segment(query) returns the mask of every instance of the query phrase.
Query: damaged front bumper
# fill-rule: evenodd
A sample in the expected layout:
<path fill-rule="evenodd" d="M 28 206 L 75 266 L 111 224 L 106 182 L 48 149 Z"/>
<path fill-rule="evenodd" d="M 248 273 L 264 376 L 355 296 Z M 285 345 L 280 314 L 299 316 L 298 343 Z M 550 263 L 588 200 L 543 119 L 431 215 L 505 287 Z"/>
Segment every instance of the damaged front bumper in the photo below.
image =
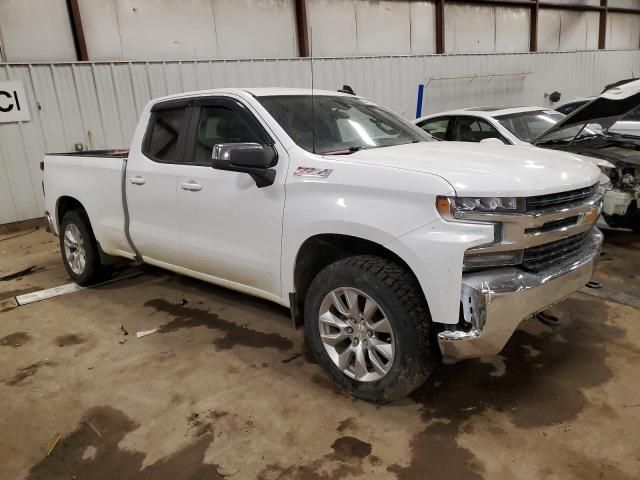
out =
<path fill-rule="evenodd" d="M 565 298 L 582 287 L 591 279 L 603 240 L 603 234 L 594 227 L 589 239 L 575 256 L 562 263 L 538 272 L 530 272 L 514 267 L 464 274 L 462 278 L 461 304 L 465 322 L 470 328 L 463 330 L 448 330 L 438 333 L 438 342 L 444 361 L 450 361 L 496 354 L 500 352 L 523 320 L 543 310 Z"/>

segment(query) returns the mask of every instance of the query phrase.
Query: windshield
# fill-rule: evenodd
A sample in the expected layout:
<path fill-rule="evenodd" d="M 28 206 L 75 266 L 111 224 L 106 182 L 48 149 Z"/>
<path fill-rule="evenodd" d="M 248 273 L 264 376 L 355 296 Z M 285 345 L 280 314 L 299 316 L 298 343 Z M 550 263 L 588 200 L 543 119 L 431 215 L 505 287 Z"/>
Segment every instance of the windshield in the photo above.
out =
<path fill-rule="evenodd" d="M 522 141 L 531 143 L 542 133 L 557 123 L 566 116 L 553 110 L 538 110 L 504 115 L 495 117 L 501 124 Z M 582 125 L 575 125 L 552 133 L 544 138 L 544 142 L 555 141 L 569 141 L 575 137 L 582 129 Z M 580 134 L 580 137 L 597 135 L 594 131 L 585 127 Z"/>
<path fill-rule="evenodd" d="M 432 140 L 432 137 L 403 119 L 373 102 L 356 97 L 318 95 L 313 98 L 313 116 L 316 120 L 312 122 L 312 97 L 305 95 L 293 95 L 289 96 L 272 96 L 258 97 L 259 101 L 294 141 L 298 145 L 308 151 L 321 154 L 340 153 L 349 153 L 362 149 L 390 146 Z M 313 133 L 315 127 L 315 140 Z"/>

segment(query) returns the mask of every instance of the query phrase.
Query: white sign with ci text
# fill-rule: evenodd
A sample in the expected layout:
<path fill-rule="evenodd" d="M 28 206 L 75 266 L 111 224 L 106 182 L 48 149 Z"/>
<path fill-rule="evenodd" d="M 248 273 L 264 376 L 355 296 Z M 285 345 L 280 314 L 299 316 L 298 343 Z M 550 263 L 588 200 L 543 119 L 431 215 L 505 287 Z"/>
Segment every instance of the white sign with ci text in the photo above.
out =
<path fill-rule="evenodd" d="M 0 123 L 26 121 L 30 121 L 30 115 L 28 107 L 28 103 L 22 82 L 18 81 L 0 81 Z"/>

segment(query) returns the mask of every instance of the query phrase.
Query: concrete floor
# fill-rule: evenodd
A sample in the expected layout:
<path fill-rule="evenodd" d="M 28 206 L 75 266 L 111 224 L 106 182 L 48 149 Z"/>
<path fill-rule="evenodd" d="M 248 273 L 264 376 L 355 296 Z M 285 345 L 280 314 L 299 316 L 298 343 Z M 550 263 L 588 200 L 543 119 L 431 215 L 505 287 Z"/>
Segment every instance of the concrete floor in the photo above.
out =
<path fill-rule="evenodd" d="M 534 320 L 526 321 L 500 356 L 440 367 L 423 388 L 404 401 L 388 406 L 375 406 L 339 394 L 305 352 L 302 332 L 291 329 L 287 311 L 271 304 L 151 268 L 143 276 L 17 308 L 9 297 L 70 282 L 61 266 L 55 238 L 40 230 L 14 238 L 0 235 L 0 276 L 32 266 L 45 269 L 8 281 L 0 281 L 0 427 L 0 479 L 40 479 L 294 479 L 323 480 L 348 478 L 449 479 L 509 478 L 528 479 L 637 479 L 640 475 L 640 310 L 578 293 L 551 310 L 561 322 L 552 328 Z M 599 266 L 598 279 L 640 297 L 640 235 L 607 232 L 606 255 Z M 135 332 L 154 328 L 159 332 L 138 339 Z"/>

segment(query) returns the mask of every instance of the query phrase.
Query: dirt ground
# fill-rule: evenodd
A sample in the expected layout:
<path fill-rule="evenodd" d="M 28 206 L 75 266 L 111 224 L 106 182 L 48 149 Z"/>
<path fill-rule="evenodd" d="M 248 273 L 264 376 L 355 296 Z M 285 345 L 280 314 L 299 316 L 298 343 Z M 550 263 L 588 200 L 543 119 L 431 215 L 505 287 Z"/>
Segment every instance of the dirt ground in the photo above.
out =
<path fill-rule="evenodd" d="M 12 296 L 69 283 L 59 258 L 56 238 L 41 230 L 0 235 L 0 277 L 32 267 L 36 270 L 0 283 L 0 479 L 293 479 L 322 480 L 356 478 L 395 479 L 636 479 L 640 477 L 640 310 L 579 293 L 551 309 L 561 322 L 551 327 L 533 319 L 526 321 L 499 356 L 439 367 L 424 387 L 404 401 L 385 406 L 373 405 L 339 394 L 306 352 L 302 331 L 292 329 L 287 311 L 272 304 L 158 270 L 146 268 L 142 276 L 16 308 Z M 605 253 L 596 278 L 631 295 L 640 296 L 640 236 L 607 231 Z M 136 339 L 136 332 L 157 328 L 154 334 Z"/>

